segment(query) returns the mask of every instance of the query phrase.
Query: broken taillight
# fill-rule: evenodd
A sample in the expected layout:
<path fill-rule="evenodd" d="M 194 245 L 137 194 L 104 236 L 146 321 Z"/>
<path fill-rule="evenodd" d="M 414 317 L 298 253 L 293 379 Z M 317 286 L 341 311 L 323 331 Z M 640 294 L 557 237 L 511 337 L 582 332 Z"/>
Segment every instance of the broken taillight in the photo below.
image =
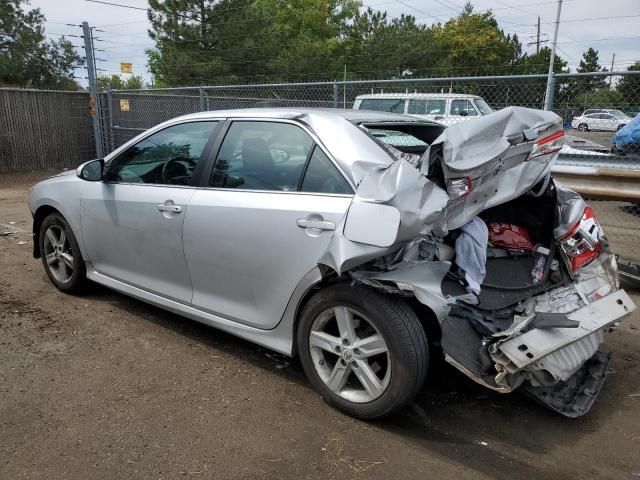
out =
<path fill-rule="evenodd" d="M 562 147 L 564 143 L 564 131 L 560 131 L 536 141 L 528 157 L 530 159 L 537 157 L 554 153 L 559 151 Z"/>
<path fill-rule="evenodd" d="M 602 234 L 602 230 L 593 210 L 588 205 L 585 209 L 581 218 L 560 241 L 560 246 L 570 264 L 572 271 L 576 271 L 589 263 L 598 257 L 601 251 L 601 247 L 600 238 Z"/>
<path fill-rule="evenodd" d="M 467 177 L 463 177 L 459 178 L 450 179 L 447 184 L 447 192 L 451 200 L 466 196 L 472 191 L 472 183 L 471 178 Z"/>

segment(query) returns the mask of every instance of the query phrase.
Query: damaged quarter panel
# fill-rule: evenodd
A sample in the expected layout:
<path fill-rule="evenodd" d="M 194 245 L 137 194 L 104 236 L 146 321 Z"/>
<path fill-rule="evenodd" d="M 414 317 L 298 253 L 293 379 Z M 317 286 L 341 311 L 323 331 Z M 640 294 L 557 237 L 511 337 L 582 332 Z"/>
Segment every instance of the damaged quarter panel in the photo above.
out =
<path fill-rule="evenodd" d="M 441 151 L 444 176 L 450 191 L 454 180 L 463 181 L 469 186 L 465 194 L 457 196 L 453 195 L 439 227 L 442 233 L 461 227 L 480 212 L 492 206 L 506 202 L 525 193 L 549 172 L 551 162 L 557 156 L 546 154 L 529 158 L 536 140 L 562 131 L 561 119 L 555 113 L 518 107 L 509 107 L 484 117 L 457 124 L 447 129 L 431 146 L 432 151 Z"/>

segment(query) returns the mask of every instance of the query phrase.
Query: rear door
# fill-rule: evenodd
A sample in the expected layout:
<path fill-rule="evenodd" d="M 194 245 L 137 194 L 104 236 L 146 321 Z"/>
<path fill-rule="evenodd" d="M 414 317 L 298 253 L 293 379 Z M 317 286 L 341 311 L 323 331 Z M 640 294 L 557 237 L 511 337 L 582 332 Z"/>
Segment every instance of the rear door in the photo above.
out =
<path fill-rule="evenodd" d="M 82 230 L 91 263 L 97 272 L 109 277 L 181 302 L 190 303 L 192 291 L 182 246 L 183 223 L 189 201 L 195 190 L 194 177 L 199 166 L 203 167 L 200 160 L 206 158 L 210 150 L 212 134 L 218 122 L 214 121 L 181 123 L 168 127 L 143 139 L 112 160 L 108 165 L 105 181 L 92 183 L 86 188 L 81 207 Z"/>
<path fill-rule="evenodd" d="M 247 325 L 265 329 L 272 328 L 278 323 L 295 288 L 304 275 L 316 267 L 319 259 L 326 249 L 334 231 L 349 207 L 353 193 L 352 188 L 326 153 L 309 132 L 293 121 L 236 120 L 229 123 L 218 151 L 209 178 L 191 199 L 184 226 L 184 249 L 193 286 L 193 303 L 195 307 Z"/>

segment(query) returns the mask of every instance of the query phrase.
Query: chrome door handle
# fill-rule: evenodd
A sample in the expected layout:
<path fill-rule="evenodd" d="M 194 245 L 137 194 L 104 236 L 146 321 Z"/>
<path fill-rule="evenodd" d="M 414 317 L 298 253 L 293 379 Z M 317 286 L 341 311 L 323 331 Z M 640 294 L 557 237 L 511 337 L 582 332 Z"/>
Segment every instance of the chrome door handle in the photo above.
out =
<path fill-rule="evenodd" d="M 182 207 L 176 205 L 170 204 L 158 204 L 157 207 L 158 211 L 162 212 L 179 213 L 182 211 Z"/>
<path fill-rule="evenodd" d="M 336 226 L 334 222 L 321 220 L 314 220 L 303 218 L 296 221 L 298 227 L 303 228 L 311 228 L 321 230 L 327 230 L 332 231 L 336 229 Z"/>

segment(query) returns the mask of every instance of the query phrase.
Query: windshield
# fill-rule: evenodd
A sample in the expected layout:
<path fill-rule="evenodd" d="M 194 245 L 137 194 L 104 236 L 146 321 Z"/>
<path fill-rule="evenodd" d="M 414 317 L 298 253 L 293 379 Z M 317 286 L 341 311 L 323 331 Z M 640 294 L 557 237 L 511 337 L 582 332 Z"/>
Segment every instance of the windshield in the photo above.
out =
<path fill-rule="evenodd" d="M 493 111 L 486 102 L 482 99 L 475 99 L 475 104 L 478 110 L 480 111 L 481 115 L 487 115 L 493 112 Z"/>

